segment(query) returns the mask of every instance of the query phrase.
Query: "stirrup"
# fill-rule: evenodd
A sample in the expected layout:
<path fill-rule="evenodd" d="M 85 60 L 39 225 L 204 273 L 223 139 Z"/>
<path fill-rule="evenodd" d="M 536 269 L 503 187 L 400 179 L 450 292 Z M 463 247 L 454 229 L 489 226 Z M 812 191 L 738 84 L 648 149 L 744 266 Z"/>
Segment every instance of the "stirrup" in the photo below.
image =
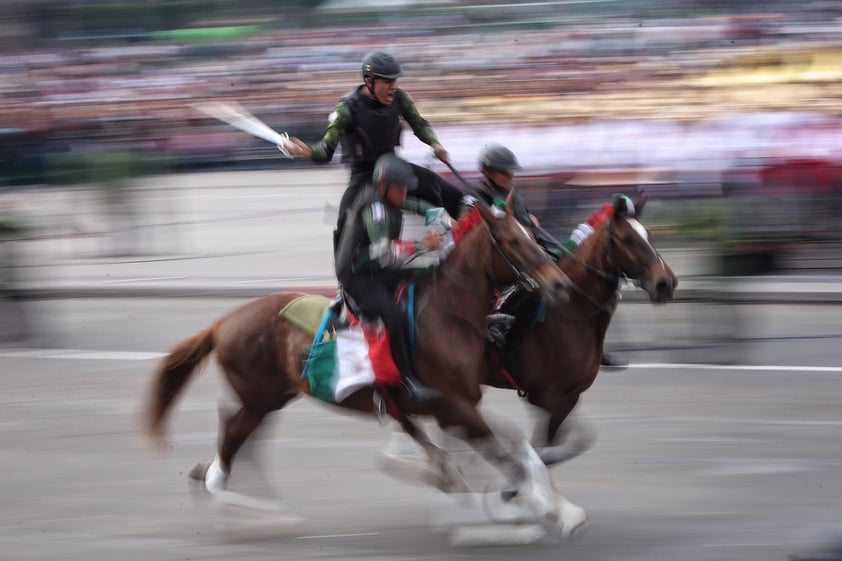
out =
<path fill-rule="evenodd" d="M 486 338 L 497 346 L 503 348 L 507 342 L 506 337 L 515 319 L 515 316 L 503 313 L 498 313 L 487 316 L 487 327 Z"/>
<path fill-rule="evenodd" d="M 374 414 L 381 426 L 385 426 L 389 418 L 386 400 L 379 389 L 375 389 L 373 393 L 373 406 Z"/>

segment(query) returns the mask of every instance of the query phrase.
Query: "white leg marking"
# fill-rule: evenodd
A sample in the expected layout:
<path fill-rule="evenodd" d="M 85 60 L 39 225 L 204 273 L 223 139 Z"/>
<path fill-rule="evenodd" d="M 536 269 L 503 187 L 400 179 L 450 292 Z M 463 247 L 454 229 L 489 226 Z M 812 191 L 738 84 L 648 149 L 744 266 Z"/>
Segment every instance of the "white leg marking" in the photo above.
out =
<path fill-rule="evenodd" d="M 222 469 L 220 460 L 218 454 L 209 466 L 205 476 L 205 485 L 208 491 L 212 494 L 217 494 L 225 490 L 229 474 Z"/>

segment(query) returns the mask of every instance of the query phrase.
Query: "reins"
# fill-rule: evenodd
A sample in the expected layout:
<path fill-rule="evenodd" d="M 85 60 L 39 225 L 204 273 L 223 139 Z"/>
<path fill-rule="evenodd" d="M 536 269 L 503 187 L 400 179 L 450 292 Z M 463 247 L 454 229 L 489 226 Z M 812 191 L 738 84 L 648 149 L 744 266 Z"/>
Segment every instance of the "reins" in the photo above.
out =
<path fill-rule="evenodd" d="M 492 247 L 503 260 L 515 276 L 517 284 L 523 286 L 530 291 L 539 288 L 539 283 L 529 274 L 541 266 L 540 262 L 535 264 L 530 271 L 525 272 L 520 270 L 505 253 L 497 240 L 491 227 L 483 219 L 483 226 Z M 485 301 L 489 300 L 489 295 L 475 290 L 471 283 L 467 282 L 454 271 L 448 260 L 445 260 L 437 269 L 457 287 L 474 297 Z M 485 339 L 487 329 L 478 327 L 468 318 L 454 311 L 451 307 L 447 307 L 446 312 L 450 315 L 458 318 L 467 323 L 480 338 Z M 490 287 L 496 286 L 496 280 L 493 275 L 486 270 Z M 432 283 L 433 293 L 438 292 L 435 280 L 437 276 L 433 275 Z M 417 314 L 420 315 L 421 309 Z"/>
<path fill-rule="evenodd" d="M 605 255 L 608 264 L 615 272 L 610 272 L 597 268 L 575 254 L 573 250 L 561 245 L 566 257 L 570 258 L 583 267 L 586 272 L 611 285 L 615 291 L 621 281 L 628 282 L 635 286 L 640 286 L 639 276 L 654 260 L 664 260 L 655 249 L 651 258 L 640 267 L 640 272 L 633 277 L 628 276 L 617 264 L 612 249 L 614 242 L 613 226 L 614 222 L 613 217 L 606 227 Z M 575 282 L 571 278 L 570 283 L 571 288 L 597 309 L 597 313 L 611 313 L 615 309 L 612 301 L 615 297 L 611 297 L 604 303 L 600 303 Z"/>

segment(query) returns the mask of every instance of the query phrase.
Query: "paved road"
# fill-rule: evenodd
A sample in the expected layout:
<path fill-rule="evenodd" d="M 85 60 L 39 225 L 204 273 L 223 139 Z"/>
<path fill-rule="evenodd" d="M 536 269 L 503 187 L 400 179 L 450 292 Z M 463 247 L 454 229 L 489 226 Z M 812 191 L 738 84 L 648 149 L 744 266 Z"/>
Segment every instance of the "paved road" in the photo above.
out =
<path fill-rule="evenodd" d="M 206 559 L 276 560 L 323 559 L 509 559 L 513 556 L 541 559 L 673 561 L 786 559 L 787 553 L 805 548 L 816 532 L 839 522 L 842 460 L 840 441 L 842 378 L 833 314 L 817 306 L 766 306 L 761 322 L 771 340 L 760 343 L 764 367 L 693 367 L 664 364 L 670 353 L 655 349 L 640 353 L 632 370 L 602 373 L 585 398 L 585 412 L 600 432 L 597 444 L 590 452 L 555 471 L 554 476 L 566 496 L 589 511 L 592 526 L 584 536 L 563 544 L 547 541 L 522 548 L 463 549 L 450 546 L 445 535 L 431 529 L 431 517 L 448 504 L 439 494 L 391 480 L 374 469 L 374 455 L 389 433 L 371 420 L 336 415 L 317 403 L 298 401 L 265 433 L 255 452 L 267 460 L 269 483 L 305 521 L 288 527 L 275 520 L 219 508 L 190 493 L 185 474 L 195 461 L 209 457 L 215 437 L 217 399 L 225 393 L 213 364 L 191 385 L 173 421 L 174 451 L 162 457 L 148 447 L 137 430 L 140 404 L 158 355 L 239 301 L 189 299 L 41 301 L 35 311 L 52 349 L 0 349 L 0 427 L 5 485 L 0 486 L 0 559 L 112 561 Z M 634 305 L 614 328 L 656 343 L 661 329 L 678 325 L 685 310 L 680 305 L 661 307 Z M 513 394 L 495 390 L 487 392 L 487 411 L 526 427 L 533 417 Z M 254 481 L 246 471 L 235 484 L 254 490 Z"/>
<path fill-rule="evenodd" d="M 294 404 L 255 450 L 267 460 L 270 483 L 306 521 L 294 527 L 218 508 L 190 492 L 185 474 L 195 461 L 209 457 L 215 437 L 217 399 L 225 393 L 213 366 L 191 387 L 174 420 L 174 453 L 162 458 L 148 448 L 137 430 L 140 404 L 157 356 L 248 296 L 290 286 L 321 286 L 331 282 L 329 246 L 332 213 L 324 204 L 337 201 L 342 187 L 342 170 L 280 174 L 208 174 L 149 181 L 143 191 L 141 227 L 124 231 L 142 235 L 134 255 L 118 257 L 89 191 L 31 194 L 17 204 L 34 204 L 48 238 L 23 242 L 26 284 L 45 291 L 24 309 L 32 335 L 18 348 L 0 347 L 0 429 L 6 485 L 0 486 L 0 559 L 82 559 L 86 561 L 166 559 L 510 559 L 514 554 L 539 559 L 683 561 L 785 559 L 788 552 L 803 548 L 817 531 L 840 520 L 840 363 L 838 313 L 825 303 L 840 294 L 835 278 L 766 279 L 769 293 L 809 292 L 816 303 L 795 306 L 749 304 L 717 306 L 705 301 L 656 307 L 626 299 L 609 331 L 609 347 L 623 351 L 634 363 L 627 372 L 604 372 L 586 398 L 586 412 L 600 431 L 596 448 L 553 473 L 567 497 L 589 510 L 592 525 L 585 537 L 563 544 L 544 542 L 522 549 L 456 549 L 431 528 L 431 518 L 449 503 L 436 493 L 391 480 L 374 469 L 374 455 L 389 433 L 371 420 L 337 416 L 315 402 Z M 489 391 L 488 411 L 526 426 L 532 416 L 512 394 Z M 667 255 L 682 280 L 704 271 L 706 254 L 680 251 Z M 247 472 L 234 484 L 255 487 Z M 222 286 L 215 299 L 194 298 Z M 61 290 L 89 298 L 63 300 Z"/>

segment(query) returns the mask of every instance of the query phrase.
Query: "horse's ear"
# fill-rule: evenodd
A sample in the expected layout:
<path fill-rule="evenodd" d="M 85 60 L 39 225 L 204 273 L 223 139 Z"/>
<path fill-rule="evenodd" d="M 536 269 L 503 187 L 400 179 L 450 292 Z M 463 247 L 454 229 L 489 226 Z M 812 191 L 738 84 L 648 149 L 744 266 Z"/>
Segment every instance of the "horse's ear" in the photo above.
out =
<path fill-rule="evenodd" d="M 630 196 L 619 193 L 614 195 L 614 216 L 617 217 L 624 215 L 635 217 L 639 216 L 648 197 L 640 190 L 634 202 Z"/>
<path fill-rule="evenodd" d="M 648 195 L 645 190 L 641 189 L 640 188 L 634 201 L 635 211 L 635 216 L 639 218 L 648 199 Z"/>

